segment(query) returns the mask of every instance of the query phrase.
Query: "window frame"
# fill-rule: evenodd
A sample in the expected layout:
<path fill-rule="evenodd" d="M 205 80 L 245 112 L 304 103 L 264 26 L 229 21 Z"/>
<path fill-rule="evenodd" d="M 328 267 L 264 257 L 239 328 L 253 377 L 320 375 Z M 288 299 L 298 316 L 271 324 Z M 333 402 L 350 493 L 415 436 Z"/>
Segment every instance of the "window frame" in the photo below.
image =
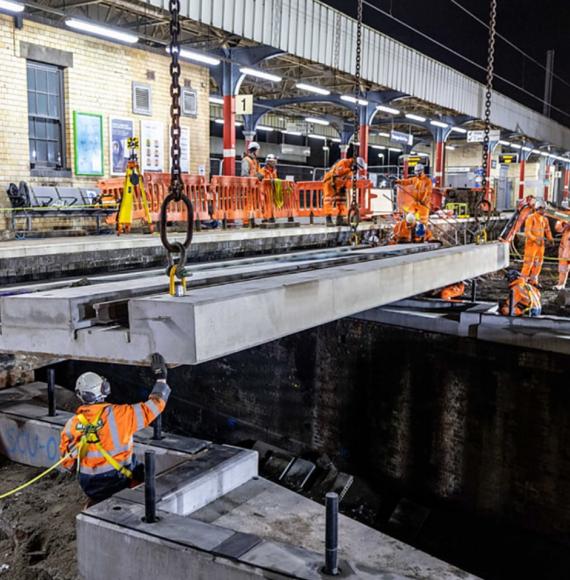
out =
<path fill-rule="evenodd" d="M 30 153 L 28 153 L 30 169 L 32 174 L 68 174 L 67 164 L 66 114 L 65 109 L 64 84 L 64 74 L 65 68 L 49 63 L 28 59 L 26 60 L 26 95 L 29 100 L 30 90 L 28 87 L 28 83 L 30 68 L 57 72 L 59 93 L 58 98 L 58 107 L 59 113 L 57 117 L 50 117 L 31 114 L 28 104 L 28 152 L 30 148 L 31 134 L 30 121 L 37 119 L 53 120 L 57 119 L 59 130 L 59 150 L 61 161 L 59 164 L 50 165 L 33 162 Z M 38 140 L 34 135 L 33 140 Z M 34 89 L 34 95 L 38 92 Z"/>

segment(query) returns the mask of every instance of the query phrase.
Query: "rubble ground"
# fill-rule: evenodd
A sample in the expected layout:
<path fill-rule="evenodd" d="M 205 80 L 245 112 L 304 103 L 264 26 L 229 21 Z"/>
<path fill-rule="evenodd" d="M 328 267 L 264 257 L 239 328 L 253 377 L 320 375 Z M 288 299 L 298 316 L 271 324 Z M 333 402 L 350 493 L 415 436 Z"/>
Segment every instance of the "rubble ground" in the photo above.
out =
<path fill-rule="evenodd" d="M 85 498 L 76 480 L 73 476 L 62 473 L 53 473 L 13 496 L 0 501 L 0 580 L 78 580 L 76 552 L 75 518 L 85 505 Z M 0 458 L 0 493 L 10 490 L 29 480 L 43 470 L 18 464 Z"/>

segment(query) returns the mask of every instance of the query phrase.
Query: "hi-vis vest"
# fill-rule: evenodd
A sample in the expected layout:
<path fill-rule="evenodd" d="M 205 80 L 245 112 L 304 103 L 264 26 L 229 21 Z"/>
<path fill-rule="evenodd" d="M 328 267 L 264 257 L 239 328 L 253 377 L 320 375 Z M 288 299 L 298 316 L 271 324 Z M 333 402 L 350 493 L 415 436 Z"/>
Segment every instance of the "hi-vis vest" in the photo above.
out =
<path fill-rule="evenodd" d="M 151 396 L 147 401 L 131 405 L 119 405 L 103 403 L 82 406 L 78 409 L 77 414 L 68 420 L 61 434 L 60 453 L 62 457 L 73 451 L 74 455 L 63 463 L 63 467 L 70 470 L 76 465 L 79 473 L 86 475 L 98 475 L 116 470 L 123 473 L 122 468 L 130 469 L 133 459 L 134 433 L 148 426 L 164 409 L 166 404 L 165 400 L 157 396 Z"/>

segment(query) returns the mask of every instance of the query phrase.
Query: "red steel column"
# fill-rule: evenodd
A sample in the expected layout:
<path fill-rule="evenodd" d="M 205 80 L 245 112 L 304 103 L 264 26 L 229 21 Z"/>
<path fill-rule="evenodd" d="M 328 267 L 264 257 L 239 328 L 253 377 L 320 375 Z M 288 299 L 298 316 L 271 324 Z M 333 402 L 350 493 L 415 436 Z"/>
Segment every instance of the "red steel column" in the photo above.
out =
<path fill-rule="evenodd" d="M 403 166 L 402 177 L 405 179 L 409 177 L 409 172 L 408 155 L 404 156 Z"/>
<path fill-rule="evenodd" d="M 435 145 L 435 161 L 434 168 L 435 186 L 439 188 L 442 187 L 444 179 L 445 148 L 444 142 L 438 141 Z"/>
<path fill-rule="evenodd" d="M 230 176 L 235 176 L 236 168 L 236 132 L 235 123 L 236 115 L 235 96 L 231 95 L 227 95 L 223 97 L 224 101 L 223 106 L 223 118 L 224 122 L 223 129 L 223 175 Z"/>
<path fill-rule="evenodd" d="M 570 182 L 570 166 L 566 165 L 564 168 L 563 194 L 563 200 L 568 200 L 569 196 Z"/>
<path fill-rule="evenodd" d="M 519 193 L 518 197 L 521 201 L 524 197 L 524 190 L 525 172 L 526 162 L 524 158 L 523 158 L 521 153 L 519 173 Z"/>
<path fill-rule="evenodd" d="M 346 159 L 347 157 L 347 152 L 349 147 L 350 146 L 346 144 L 342 144 L 339 146 L 340 150 L 340 158 L 342 159 Z"/>
<path fill-rule="evenodd" d="M 359 133 L 359 155 L 363 158 L 366 163 L 368 163 L 369 136 L 369 125 L 361 125 Z"/>
<path fill-rule="evenodd" d="M 544 199 L 545 201 L 549 201 L 549 186 L 550 170 L 551 168 L 550 163 L 548 158 L 546 158 L 545 163 L 545 173 L 544 194 Z"/>

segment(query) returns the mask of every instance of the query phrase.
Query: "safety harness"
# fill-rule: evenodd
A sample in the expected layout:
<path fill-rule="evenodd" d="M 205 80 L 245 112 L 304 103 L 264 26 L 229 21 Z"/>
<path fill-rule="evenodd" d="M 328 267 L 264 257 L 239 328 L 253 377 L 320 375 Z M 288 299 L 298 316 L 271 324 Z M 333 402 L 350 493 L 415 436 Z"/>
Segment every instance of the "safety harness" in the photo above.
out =
<path fill-rule="evenodd" d="M 133 475 L 132 471 L 122 465 L 113 457 L 106 450 L 101 443 L 99 436 L 99 431 L 105 425 L 101 417 L 103 413 L 108 407 L 106 405 L 97 415 L 93 423 L 90 423 L 85 416 L 81 413 L 77 415 L 79 422 L 78 429 L 83 431 L 77 447 L 77 473 L 80 473 L 81 462 L 88 450 L 88 445 L 93 445 L 100 452 L 102 456 L 113 468 L 126 477 L 130 479 Z"/>

